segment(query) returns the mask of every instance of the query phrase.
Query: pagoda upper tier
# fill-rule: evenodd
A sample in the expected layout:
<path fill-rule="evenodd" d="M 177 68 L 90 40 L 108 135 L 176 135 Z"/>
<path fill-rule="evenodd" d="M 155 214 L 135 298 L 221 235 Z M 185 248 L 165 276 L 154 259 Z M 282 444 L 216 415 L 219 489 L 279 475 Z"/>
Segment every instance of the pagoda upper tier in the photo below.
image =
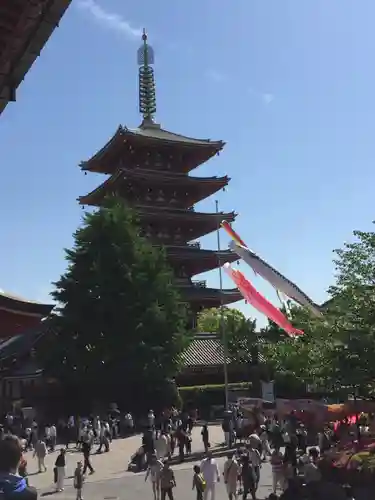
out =
<path fill-rule="evenodd" d="M 220 177 L 194 177 L 179 173 L 158 171 L 140 168 L 119 169 L 119 170 L 98 187 L 86 195 L 77 199 L 81 205 L 101 206 L 106 196 L 111 195 L 126 199 L 131 204 L 139 204 L 141 200 L 156 206 L 160 206 L 165 207 L 166 203 L 171 207 L 185 209 L 191 207 L 196 203 L 204 199 L 213 194 L 227 185 L 230 179 L 226 176 Z"/>
<path fill-rule="evenodd" d="M 232 289 L 225 289 L 221 290 L 214 288 L 210 288 L 206 287 L 205 281 L 197 281 L 192 283 L 193 286 L 181 287 L 179 288 L 181 295 L 190 305 L 192 312 L 196 314 L 206 308 L 217 308 L 221 306 L 233 303 L 244 299 L 240 292 L 236 288 Z"/>
<path fill-rule="evenodd" d="M 158 207 L 151 205 L 140 205 L 134 207 L 140 220 L 143 234 L 152 241 L 158 242 L 163 245 L 172 244 L 185 246 L 188 242 L 217 230 L 223 218 L 229 222 L 233 222 L 236 217 L 236 212 L 225 213 L 221 212 L 217 213 L 208 213 L 196 212 L 192 210 L 173 209 L 162 207 Z"/>
<path fill-rule="evenodd" d="M 199 166 L 221 151 L 226 143 L 222 141 L 212 141 L 208 139 L 197 139 L 173 133 L 163 129 L 158 124 L 144 120 L 140 127 L 132 130 L 120 125 L 115 133 L 105 146 L 88 160 L 80 163 L 82 170 L 112 175 L 119 169 L 126 169 L 129 165 L 133 168 L 140 167 L 150 170 L 165 170 L 173 172 L 187 173 Z"/>
<path fill-rule="evenodd" d="M 218 177 L 196 177 L 189 175 L 191 171 L 219 153 L 224 148 L 224 142 L 193 138 L 167 131 L 155 122 L 156 102 L 155 84 L 153 68 L 154 54 L 152 47 L 147 42 L 147 34 L 142 35 L 143 42 L 137 53 L 139 69 L 139 108 L 143 118 L 141 125 L 134 130 L 120 125 L 106 145 L 92 157 L 80 164 L 82 170 L 110 175 L 101 185 L 78 200 L 81 205 L 101 206 L 107 196 L 115 196 L 134 209 L 138 216 L 140 233 L 154 245 L 165 248 L 167 260 L 175 276 L 175 282 L 184 301 L 190 304 L 193 318 L 204 308 L 230 304 L 243 298 L 237 289 L 224 290 L 207 287 L 205 281 L 192 279 L 198 274 L 214 269 L 228 261 L 232 262 L 238 258 L 229 251 L 202 250 L 196 239 L 219 229 L 222 219 L 232 222 L 236 219 L 236 212 L 225 213 L 221 212 L 205 213 L 195 211 L 194 205 L 225 187 L 229 181 L 228 176 Z"/>
<path fill-rule="evenodd" d="M 174 271 L 176 276 L 181 280 L 187 277 L 191 277 L 214 269 L 225 264 L 227 262 L 233 262 L 238 259 L 238 256 L 229 250 L 217 251 L 218 250 L 201 249 L 201 244 L 197 241 L 188 244 L 182 248 L 180 245 L 165 245 L 166 254 L 169 262 Z"/>

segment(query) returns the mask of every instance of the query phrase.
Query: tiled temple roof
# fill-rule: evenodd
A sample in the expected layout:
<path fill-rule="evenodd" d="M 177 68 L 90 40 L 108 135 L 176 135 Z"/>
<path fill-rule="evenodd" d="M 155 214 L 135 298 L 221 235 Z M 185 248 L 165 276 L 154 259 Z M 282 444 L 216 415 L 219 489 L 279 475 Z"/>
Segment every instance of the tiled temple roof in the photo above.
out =
<path fill-rule="evenodd" d="M 34 330 L 23 334 L 16 335 L 10 338 L 0 341 L 0 363 L 10 358 L 18 358 L 30 352 L 38 341 L 45 333 L 44 329 L 43 327 L 39 327 Z"/>
<path fill-rule="evenodd" d="M 187 349 L 182 353 L 181 358 L 183 369 L 196 369 L 208 367 L 222 366 L 224 362 L 224 356 L 222 343 L 218 335 L 210 333 L 200 333 L 195 336 Z M 251 363 L 252 359 L 252 355 L 248 346 L 244 346 L 243 350 L 248 357 L 248 362 Z M 263 356 L 259 353 L 258 358 L 258 362 L 264 362 L 265 360 Z M 229 364 L 235 361 L 228 355 L 227 362 Z"/>

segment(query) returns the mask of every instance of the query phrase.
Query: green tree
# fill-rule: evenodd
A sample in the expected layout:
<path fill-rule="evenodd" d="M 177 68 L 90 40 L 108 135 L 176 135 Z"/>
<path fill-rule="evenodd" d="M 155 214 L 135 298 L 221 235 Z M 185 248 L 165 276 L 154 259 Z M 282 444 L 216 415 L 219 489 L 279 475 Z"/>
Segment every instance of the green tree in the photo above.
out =
<path fill-rule="evenodd" d="M 221 323 L 222 321 L 228 332 L 235 330 L 240 325 L 241 325 L 248 320 L 241 311 L 235 308 L 230 308 L 225 306 L 221 308 L 210 308 L 204 310 L 198 314 L 197 323 L 197 329 L 199 332 L 220 333 Z"/>
<path fill-rule="evenodd" d="M 355 393 L 360 396 L 367 396 L 374 392 L 375 364 L 375 232 L 354 231 L 355 241 L 344 245 L 342 249 L 335 250 L 335 285 L 328 289 L 331 297 L 322 318 L 311 317 L 307 309 L 291 306 L 290 317 L 292 324 L 306 332 L 303 337 L 293 340 L 286 339 L 276 343 L 265 342 L 263 351 L 268 363 L 276 372 L 290 375 L 293 379 L 341 391 L 344 387 L 350 393 Z M 273 324 L 270 328 L 275 329 Z"/>
<path fill-rule="evenodd" d="M 47 374 L 60 380 L 73 392 L 110 402 L 124 400 L 155 407 L 172 403 L 164 401 L 162 387 L 177 373 L 179 355 L 187 345 L 186 322 L 186 306 L 182 303 L 174 285 L 172 273 L 167 264 L 163 250 L 154 247 L 140 235 L 135 214 L 115 199 L 109 199 L 105 207 L 84 216 L 83 224 L 74 234 L 75 243 L 72 249 L 66 250 L 67 270 L 55 284 L 56 288 L 52 295 L 59 304 L 58 315 L 55 319 L 54 334 L 44 346 L 41 355 Z M 158 393 L 158 402 L 152 397 Z"/>
<path fill-rule="evenodd" d="M 266 360 L 267 366 L 275 378 L 282 378 L 298 384 L 313 385 L 320 387 L 332 387 L 332 381 L 335 377 L 335 371 L 332 364 L 332 358 L 335 348 L 329 322 L 325 316 L 318 318 L 312 315 L 307 309 L 289 303 L 288 316 L 294 326 L 304 331 L 304 335 L 294 339 L 289 337 L 276 325 L 272 323 L 262 331 L 264 341 L 261 345 L 261 351 Z M 271 335 L 268 334 L 271 329 Z"/>
<path fill-rule="evenodd" d="M 242 312 L 234 308 L 224 307 L 222 308 L 213 308 L 202 311 L 198 316 L 197 327 L 198 331 L 202 332 L 215 333 L 219 335 L 225 334 L 228 347 L 228 352 L 233 360 L 240 363 L 244 363 L 248 362 L 251 355 L 257 357 L 257 349 L 258 337 L 256 331 L 256 321 L 246 317 Z"/>
<path fill-rule="evenodd" d="M 333 319 L 333 329 L 337 343 L 334 361 L 339 385 L 346 386 L 359 395 L 366 396 L 373 391 L 373 382 L 375 378 L 375 232 L 354 231 L 355 242 L 346 243 L 342 249 L 335 250 L 336 257 L 334 261 L 336 274 L 336 284 L 330 288 L 331 299 L 328 309 Z"/>

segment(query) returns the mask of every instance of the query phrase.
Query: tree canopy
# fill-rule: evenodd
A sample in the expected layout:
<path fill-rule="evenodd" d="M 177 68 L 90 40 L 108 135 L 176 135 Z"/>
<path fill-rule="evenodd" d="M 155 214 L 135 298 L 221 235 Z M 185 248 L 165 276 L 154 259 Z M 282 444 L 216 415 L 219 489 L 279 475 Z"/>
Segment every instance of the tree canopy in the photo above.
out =
<path fill-rule="evenodd" d="M 275 373 L 287 375 L 296 380 L 317 386 L 338 390 L 344 388 L 348 394 L 354 392 L 358 395 L 367 396 L 373 391 L 373 383 L 375 376 L 375 232 L 354 231 L 355 242 L 344 244 L 343 248 L 334 250 L 335 282 L 329 289 L 330 299 L 321 318 L 313 317 L 306 309 L 296 306 L 290 306 L 290 319 L 293 325 L 304 330 L 305 335 L 296 339 L 285 338 L 277 342 L 277 325 L 270 325 L 272 339 L 267 337 L 267 327 L 263 332 L 265 340 L 262 350 L 269 366 Z"/>
<path fill-rule="evenodd" d="M 74 233 L 74 247 L 66 251 L 67 270 L 55 284 L 56 288 L 52 295 L 58 303 L 58 315 L 55 319 L 54 336 L 50 337 L 41 354 L 47 374 L 86 394 L 94 393 L 95 398 L 118 402 L 125 399 L 156 405 L 164 403 L 162 399 L 163 385 L 177 373 L 179 355 L 187 345 L 188 337 L 185 329 L 187 316 L 186 306 L 182 303 L 174 284 L 173 274 L 167 264 L 163 250 L 155 247 L 139 235 L 138 221 L 134 213 L 120 202 L 113 199 L 107 201 L 106 206 L 94 212 L 85 214 L 82 226 Z M 160 400 L 155 401 L 155 393 Z"/>
<path fill-rule="evenodd" d="M 373 382 L 375 378 L 375 232 L 354 231 L 355 242 L 345 243 L 342 249 L 335 250 L 336 284 L 329 289 L 332 299 L 329 305 L 329 311 L 332 318 L 332 327 L 338 340 L 335 360 L 339 382 L 343 385 L 351 386 L 358 395 L 367 395 L 373 391 Z"/>
<path fill-rule="evenodd" d="M 229 353 L 231 357 L 239 363 L 244 363 L 249 361 L 249 356 L 251 353 L 256 354 L 257 343 L 258 341 L 256 330 L 256 321 L 250 318 L 246 318 L 242 312 L 235 308 L 223 307 L 221 308 L 213 308 L 202 311 L 198 316 L 197 327 L 199 332 L 215 333 L 221 336 L 225 334 Z"/>

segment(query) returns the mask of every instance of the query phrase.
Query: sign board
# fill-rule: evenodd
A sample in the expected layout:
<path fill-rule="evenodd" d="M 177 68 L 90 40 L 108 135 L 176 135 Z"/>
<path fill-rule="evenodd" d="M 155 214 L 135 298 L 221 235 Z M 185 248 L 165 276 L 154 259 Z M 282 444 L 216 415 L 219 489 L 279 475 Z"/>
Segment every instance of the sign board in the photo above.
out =
<path fill-rule="evenodd" d="M 262 381 L 261 384 L 262 394 L 262 398 L 264 401 L 271 402 L 271 403 L 275 402 L 274 385 L 274 381 L 266 382 Z"/>

